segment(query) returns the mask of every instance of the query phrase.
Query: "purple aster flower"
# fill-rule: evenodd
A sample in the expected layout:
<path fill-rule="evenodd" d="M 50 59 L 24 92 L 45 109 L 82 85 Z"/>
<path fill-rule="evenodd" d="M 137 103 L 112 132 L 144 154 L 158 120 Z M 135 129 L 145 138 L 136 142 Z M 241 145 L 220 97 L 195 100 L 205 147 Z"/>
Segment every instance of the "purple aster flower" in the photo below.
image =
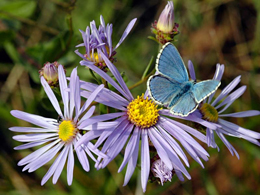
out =
<path fill-rule="evenodd" d="M 30 154 L 18 162 L 19 167 L 25 165 L 23 171 L 28 170 L 28 172 L 32 172 L 39 168 L 58 155 L 54 162 L 41 181 L 41 185 L 45 184 L 49 178 L 53 175 L 53 183 L 56 184 L 67 159 L 67 181 L 70 186 L 73 179 L 74 157 L 73 150 L 75 149 L 80 163 L 85 171 L 89 171 L 89 164 L 87 154 L 95 161 L 97 161 L 91 152 L 106 157 L 99 150 L 95 149 L 93 144 L 90 142 L 86 145 L 80 145 L 79 147 L 75 148 L 75 144 L 82 136 L 80 132 L 81 130 L 85 130 L 86 126 L 101 121 L 100 119 L 95 119 L 95 117 L 90 118 L 95 110 L 95 106 L 90 107 L 88 111 L 84 114 L 86 110 L 97 95 L 103 88 L 103 84 L 99 86 L 90 94 L 88 99 L 81 108 L 81 101 L 79 85 L 79 79 L 77 75 L 77 71 L 76 67 L 72 72 L 70 78 L 69 93 L 64 70 L 61 64 L 58 68 L 59 83 L 62 99 L 64 106 L 64 112 L 62 113 L 59 103 L 50 87 L 44 77 L 41 77 L 41 82 L 47 95 L 60 118 L 60 120 L 44 117 L 12 109 L 11 114 L 15 117 L 33 124 L 39 127 L 11 127 L 10 130 L 16 132 L 28 133 L 30 134 L 17 135 L 13 137 L 13 139 L 21 142 L 30 142 L 14 148 L 20 150 L 30 148 L 37 146 L 44 145 L 39 149 Z M 104 123 L 100 122 L 100 126 L 104 125 L 108 127 L 115 124 L 114 122 Z"/>
<path fill-rule="evenodd" d="M 86 64 L 90 64 L 95 65 L 101 69 L 106 71 L 107 69 L 106 65 L 101 55 L 101 52 L 105 54 L 105 55 L 109 60 L 113 62 L 114 60 L 114 56 L 116 53 L 115 49 L 116 50 L 124 40 L 127 36 L 133 27 L 137 19 L 136 18 L 131 21 L 128 25 L 119 41 L 117 45 L 113 48 L 112 43 L 112 24 L 109 24 L 105 25 L 105 22 L 102 16 L 100 16 L 100 25 L 98 29 L 95 22 L 95 21 L 90 22 L 90 27 L 91 28 L 87 27 L 85 32 L 81 30 L 80 31 L 82 35 L 84 43 L 78 45 L 75 47 L 85 47 L 87 53 L 83 54 L 81 54 L 77 49 L 75 52 L 86 61 Z"/>
<path fill-rule="evenodd" d="M 252 110 L 234 113 L 226 114 L 223 113 L 231 104 L 245 92 L 247 86 L 242 86 L 235 90 L 234 90 L 241 80 L 241 76 L 237 76 L 231 83 L 225 87 L 217 97 L 213 100 L 215 93 L 213 94 L 203 101 L 197 110 L 186 118 L 187 119 L 198 123 L 206 127 L 206 131 L 207 141 L 208 146 L 219 149 L 215 141 L 215 134 L 219 137 L 229 150 L 232 155 L 236 155 L 238 159 L 240 157 L 234 147 L 229 143 L 225 136 L 225 135 L 230 136 L 241 138 L 260 146 L 258 139 L 260 139 L 260 133 L 241 127 L 233 123 L 229 122 L 224 118 L 229 117 L 233 117 L 238 118 L 243 117 L 247 117 L 260 115 L 260 111 Z M 224 72 L 224 65 L 217 64 L 216 71 L 213 79 L 220 81 Z M 191 62 L 189 62 L 189 69 L 192 79 L 196 79 L 193 66 Z"/>
<path fill-rule="evenodd" d="M 109 157 L 104 159 L 98 156 L 98 161 L 95 166 L 98 169 L 106 167 L 108 163 L 112 161 L 122 150 L 125 145 L 124 159 L 118 171 L 121 172 L 128 162 L 124 183 L 126 186 L 134 171 L 137 163 L 139 148 L 139 142 L 141 139 L 141 180 L 143 191 L 146 191 L 146 187 L 150 171 L 150 160 L 149 147 L 153 147 L 157 150 L 158 155 L 168 169 L 176 171 L 178 177 L 183 180 L 182 173 L 190 180 L 190 176 L 182 162 L 189 166 L 188 160 L 184 152 L 179 143 L 181 143 L 188 153 L 203 167 L 203 165 L 200 159 L 208 160 L 208 154 L 204 149 L 190 134 L 191 134 L 201 141 L 206 142 L 206 136 L 192 128 L 162 115 L 163 110 L 157 108 L 155 103 L 148 99 L 148 92 L 134 99 L 131 93 L 122 78 L 119 72 L 105 55 L 101 54 L 104 60 L 117 82 L 112 79 L 108 74 L 93 65 L 89 65 L 86 61 L 81 62 L 86 65 L 102 77 L 116 89 L 122 96 L 105 88 L 98 94 L 95 101 L 119 110 L 117 113 L 108 114 L 105 116 L 111 118 L 113 117 L 118 124 L 105 130 L 97 125 L 88 126 L 89 130 L 93 130 L 85 134 L 77 144 L 87 144 L 90 139 L 98 138 L 95 147 L 103 146 L 101 151 Z M 82 96 L 87 98 L 98 86 L 94 84 L 81 81 L 81 88 L 84 89 L 81 93 Z"/>

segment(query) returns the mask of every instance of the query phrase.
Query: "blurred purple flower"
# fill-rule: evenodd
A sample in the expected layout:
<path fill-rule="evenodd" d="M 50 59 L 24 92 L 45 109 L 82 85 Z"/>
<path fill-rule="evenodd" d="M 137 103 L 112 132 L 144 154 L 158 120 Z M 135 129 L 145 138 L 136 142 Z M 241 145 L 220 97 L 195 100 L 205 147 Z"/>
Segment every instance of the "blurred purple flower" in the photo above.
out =
<path fill-rule="evenodd" d="M 119 41 L 117 45 L 113 48 L 112 43 L 112 24 L 109 24 L 105 25 L 105 22 L 102 16 L 100 16 L 100 23 L 101 23 L 98 29 L 97 28 L 95 21 L 90 22 L 90 27 L 91 28 L 87 27 L 85 32 L 81 30 L 80 31 L 82 35 L 84 43 L 78 45 L 75 47 L 85 47 L 87 53 L 83 54 L 81 54 L 78 50 L 74 51 L 87 62 L 85 63 L 87 64 L 95 65 L 106 72 L 107 68 L 101 55 L 101 52 L 104 53 L 107 58 L 113 63 L 115 59 L 114 56 L 116 53 L 115 49 L 116 50 L 124 40 L 127 36 L 133 27 L 137 19 L 136 18 L 131 21 L 128 25 Z"/>
<path fill-rule="evenodd" d="M 141 180 L 143 191 L 146 191 L 146 187 L 150 171 L 150 159 L 149 148 L 150 146 L 155 148 L 160 158 L 169 170 L 175 170 L 180 180 L 184 180 L 182 173 L 190 180 L 190 176 L 180 159 L 181 158 L 186 165 L 189 166 L 188 160 L 184 152 L 178 142 L 180 142 L 190 155 L 203 167 L 203 165 L 200 159 L 208 160 L 208 154 L 204 149 L 190 134 L 202 141 L 206 143 L 206 136 L 194 129 L 181 123 L 168 118 L 162 115 L 163 110 L 158 109 L 154 102 L 148 99 L 148 92 L 134 99 L 119 72 L 116 68 L 104 54 L 101 54 L 104 60 L 117 82 L 116 82 L 106 73 L 95 66 L 83 61 L 87 66 L 102 77 L 116 89 L 122 96 L 105 88 L 98 94 L 95 101 L 119 110 L 119 112 L 105 115 L 110 118 L 114 118 L 118 125 L 105 130 L 101 126 L 93 125 L 88 127 L 90 131 L 83 136 L 76 145 L 87 144 L 90 139 L 98 138 L 95 147 L 99 147 L 104 142 L 101 152 L 105 153 L 109 157 L 105 159 L 99 157 L 95 167 L 98 169 L 103 168 L 116 157 L 126 144 L 124 158 L 118 171 L 121 172 L 128 162 L 124 183 L 125 186 L 130 179 L 135 169 L 137 163 L 139 147 L 139 142 L 141 139 Z M 88 98 L 92 91 L 98 87 L 95 84 L 81 81 L 82 96 Z M 152 145 L 148 144 L 150 139 Z M 129 139 L 127 144 L 128 137 Z"/>
<path fill-rule="evenodd" d="M 53 175 L 53 183 L 55 184 L 57 181 L 65 164 L 67 157 L 67 181 L 70 186 L 73 180 L 74 158 L 73 151 L 75 148 L 77 155 L 79 160 L 85 171 L 89 171 L 89 162 L 86 153 L 95 161 L 97 161 L 91 152 L 95 153 L 95 154 L 104 156 L 99 150 L 95 149 L 93 144 L 89 142 L 87 145 L 80 145 L 80 147 L 74 148 L 75 144 L 82 136 L 79 130 L 85 130 L 85 127 L 102 120 L 98 118 L 91 117 L 95 109 L 95 106 L 90 107 L 88 111 L 84 114 L 83 114 L 90 105 L 97 95 L 102 90 L 103 85 L 98 86 L 85 103 L 80 109 L 81 101 L 79 83 L 79 79 L 77 75 L 77 70 L 76 68 L 72 71 L 70 79 L 70 93 L 68 90 L 67 82 L 64 70 L 61 64 L 58 67 L 59 84 L 64 107 L 64 112 L 62 113 L 60 106 L 52 90 L 44 78 L 45 77 L 41 77 L 41 82 L 48 97 L 59 116 L 61 120 L 43 117 L 16 110 L 12 110 L 11 113 L 14 117 L 18 118 L 40 127 L 11 127 L 10 130 L 15 132 L 30 133 L 30 134 L 17 135 L 13 137 L 13 139 L 21 142 L 30 142 L 14 148 L 20 150 L 42 145 L 46 145 L 30 154 L 18 162 L 19 166 L 27 165 L 23 169 L 23 171 L 28 170 L 28 172 L 32 172 L 39 168 L 48 162 L 60 152 L 60 153 L 50 168 L 41 181 L 41 185 L 45 184 L 49 178 Z M 114 125 L 114 122 L 106 123 L 107 128 L 110 124 Z M 102 122 L 98 124 L 102 126 Z"/>
<path fill-rule="evenodd" d="M 161 185 L 162 185 L 168 181 L 171 181 L 172 177 L 172 170 L 169 169 L 164 163 L 161 159 L 159 159 L 155 160 L 152 164 L 151 169 L 152 174 L 153 172 L 154 177 L 156 177 L 160 179 L 160 181 Z"/>
<path fill-rule="evenodd" d="M 215 141 L 215 132 L 229 150 L 232 155 L 236 155 L 238 159 L 240 157 L 234 147 L 228 142 L 224 135 L 242 138 L 259 146 L 260 146 L 258 139 L 260 139 L 260 133 L 241 127 L 233 123 L 229 122 L 224 119 L 226 117 L 233 117 L 238 118 L 243 117 L 247 117 L 260 115 L 260 111 L 254 110 L 245 111 L 241 112 L 226 114 L 222 114 L 233 102 L 243 94 L 246 89 L 246 86 L 242 86 L 231 93 L 239 83 L 241 76 L 237 76 L 231 83 L 225 87 L 217 97 L 213 100 L 214 93 L 206 99 L 203 102 L 197 110 L 186 118 L 187 119 L 198 123 L 206 127 L 206 131 L 207 141 L 208 146 L 219 149 Z M 213 79 L 220 81 L 224 72 L 224 65 L 217 64 L 216 71 Z M 192 79 L 196 80 L 193 64 L 189 61 L 189 68 L 190 74 Z"/>

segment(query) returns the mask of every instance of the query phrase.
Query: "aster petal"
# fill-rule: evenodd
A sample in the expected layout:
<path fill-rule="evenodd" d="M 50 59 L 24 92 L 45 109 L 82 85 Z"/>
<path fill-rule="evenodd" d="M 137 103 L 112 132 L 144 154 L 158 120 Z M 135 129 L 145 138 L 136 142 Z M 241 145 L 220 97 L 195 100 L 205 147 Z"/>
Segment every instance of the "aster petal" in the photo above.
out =
<path fill-rule="evenodd" d="M 150 132 L 153 134 L 154 138 L 155 138 L 159 141 L 158 142 L 163 148 L 166 152 L 168 156 L 171 161 L 171 167 L 168 167 L 163 158 L 160 157 L 160 158 L 170 170 L 172 170 L 174 165 L 175 166 L 180 170 L 188 177 L 190 177 L 189 173 L 187 171 L 180 160 L 177 155 L 174 151 L 164 139 L 157 130 L 154 129 L 154 130 Z M 158 150 L 157 151 L 158 153 Z M 159 156 L 159 153 L 158 154 Z"/>
<path fill-rule="evenodd" d="M 204 154 L 208 156 L 210 156 L 209 155 L 203 147 L 187 133 L 181 129 L 181 128 L 177 126 L 170 122 L 174 121 L 170 119 L 167 119 L 165 120 L 160 121 L 160 125 L 164 127 L 165 127 L 166 124 L 169 127 L 166 127 L 169 133 L 173 135 L 174 136 L 178 137 L 179 141 L 184 140 L 182 141 L 189 143 L 187 144 L 191 145 L 197 149 L 195 150 L 198 150 L 202 152 Z"/>
<path fill-rule="evenodd" d="M 107 93 L 103 93 L 101 91 L 95 100 L 97 102 L 110 107 L 120 110 L 125 111 L 126 109 L 127 108 L 123 107 L 121 102 L 120 102 L 115 98 L 111 96 Z M 91 94 L 91 92 L 87 91 L 82 91 L 81 94 L 82 97 L 88 98 Z"/>
<path fill-rule="evenodd" d="M 149 175 L 150 171 L 150 163 L 149 146 L 147 132 L 145 129 L 142 129 L 142 134 L 141 151 L 141 183 L 143 191 L 144 193 L 146 190 L 146 188 Z"/>
<path fill-rule="evenodd" d="M 252 131 L 253 130 L 246 129 L 239 126 L 235 124 L 224 120 L 219 118 L 218 122 L 222 125 L 227 127 L 231 129 L 235 132 L 237 132 L 247 136 L 249 136 L 255 139 L 260 139 L 260 133 Z"/>
<path fill-rule="evenodd" d="M 170 145 L 175 151 L 183 160 L 185 162 L 186 166 L 189 166 L 188 160 L 185 154 L 180 146 L 167 132 L 167 130 L 164 130 L 158 123 L 157 127 L 159 131 L 162 135 L 164 138 Z"/>
<path fill-rule="evenodd" d="M 124 180 L 124 182 L 123 186 L 127 185 L 127 184 L 129 181 L 135 169 L 137 162 L 138 155 L 139 149 L 139 144 L 136 144 L 134 148 L 134 151 L 128 163 L 126 172 Z M 140 135 L 140 131 L 141 131 L 139 128 L 139 133 Z"/>
<path fill-rule="evenodd" d="M 96 107 L 94 106 L 92 106 L 84 115 L 79 121 L 78 124 L 79 125 L 84 121 L 88 119 L 92 116 L 94 112 Z M 76 120 L 75 119 L 79 119 L 78 118 L 74 118 L 74 120 L 75 123 L 78 121 Z M 84 129 L 83 127 L 82 129 Z"/>
<path fill-rule="evenodd" d="M 100 86 L 96 88 L 94 92 L 89 96 L 87 100 L 82 107 L 78 114 L 78 115 L 75 116 L 74 122 L 78 119 L 79 115 L 81 115 L 89 106 L 95 99 L 98 94 L 104 87 L 104 86 L 102 83 Z"/>
<path fill-rule="evenodd" d="M 29 168 L 28 172 L 32 172 L 36 170 L 40 167 L 42 166 L 51 160 L 58 152 L 64 144 L 60 143 L 59 143 L 48 151 L 46 152 L 41 156 L 34 161 L 24 167 L 23 171 L 28 169 Z"/>
<path fill-rule="evenodd" d="M 104 160 L 103 160 L 102 164 L 102 168 L 103 168 L 117 156 L 124 146 L 125 145 L 130 134 L 131 133 L 134 126 L 132 123 L 129 123 L 127 127 L 125 127 L 123 131 L 120 135 L 117 140 L 109 149 L 107 153 L 108 158 Z"/>
<path fill-rule="evenodd" d="M 111 56 L 113 51 L 112 44 L 112 33 L 113 29 L 112 28 L 112 24 L 110 24 L 109 26 L 108 24 L 107 31 L 107 38 L 109 50 L 109 56 Z"/>
<path fill-rule="evenodd" d="M 116 93 L 106 88 L 103 88 L 98 95 L 97 99 L 100 98 L 109 96 L 109 101 L 111 101 L 113 100 L 117 102 L 121 105 L 123 106 L 127 106 L 129 103 L 129 101 L 124 98 Z M 96 84 L 83 81 L 80 81 L 80 86 L 81 88 L 91 92 L 93 92 L 99 85 Z M 87 98 L 90 96 L 85 97 Z"/>
<path fill-rule="evenodd" d="M 18 166 L 21 166 L 29 163 L 33 161 L 39 157 L 44 153 L 47 151 L 53 146 L 59 142 L 59 140 L 55 140 L 57 141 L 52 142 L 45 146 L 44 146 L 41 148 L 33 152 L 22 159 L 18 162 Z"/>
<path fill-rule="evenodd" d="M 80 88 L 79 82 L 79 78 L 77 75 L 76 79 L 75 90 L 75 115 L 74 120 L 75 122 L 75 117 L 77 117 L 81 114 L 80 110 L 81 112 L 80 106 L 81 108 L 81 103 Z"/>
<path fill-rule="evenodd" d="M 99 122 L 92 125 L 88 126 L 85 128 L 83 129 L 86 130 L 91 130 L 95 131 L 98 130 L 98 131 L 107 129 L 112 128 L 118 125 L 119 123 L 117 121 L 114 121 L 110 122 Z"/>
<path fill-rule="evenodd" d="M 152 128 L 150 128 L 147 133 L 148 133 L 148 135 L 151 141 L 156 149 L 157 152 L 160 158 L 171 171 L 173 168 L 172 162 L 171 161 L 168 156 L 167 152 L 166 152 L 164 147 L 162 147 L 166 145 L 161 145 L 159 141 L 157 140 L 158 138 L 157 134 L 154 134 L 154 131 L 156 131 Z"/>
<path fill-rule="evenodd" d="M 17 141 L 23 142 L 27 142 L 38 141 L 43 140 L 47 138 L 53 137 L 58 135 L 58 133 L 48 133 L 44 134 L 33 134 L 17 135 L 13 136 L 13 139 Z"/>
<path fill-rule="evenodd" d="M 137 143 L 139 146 L 140 136 L 140 130 L 137 126 L 134 130 L 134 131 L 125 149 L 124 158 L 122 163 L 119 169 L 118 168 L 118 172 L 121 172 L 132 156 L 133 152 L 134 153 Z"/>
<path fill-rule="evenodd" d="M 46 81 L 42 75 L 41 79 L 41 83 L 48 97 L 56 111 L 63 119 L 64 117 L 62 113 L 58 102 L 55 95 L 54 94 L 48 83 Z"/>
<path fill-rule="evenodd" d="M 117 141 L 119 136 L 122 134 L 122 130 L 124 130 L 129 124 L 129 122 L 127 118 L 125 117 L 121 117 L 122 121 L 118 121 L 120 122 L 118 126 L 114 129 L 111 135 L 109 136 L 101 150 L 103 152 L 107 151 L 110 147 L 112 145 Z M 98 144 L 98 141 L 97 142 Z"/>
<path fill-rule="evenodd" d="M 53 129 L 38 128 L 34 127 L 10 127 L 9 130 L 16 132 L 28 132 L 26 133 L 31 132 L 39 132 L 37 133 L 44 132 L 57 132 L 57 128 Z"/>
<path fill-rule="evenodd" d="M 217 113 L 219 113 L 219 114 L 226 110 L 230 105 L 244 93 L 246 89 L 246 86 L 243 86 L 241 87 L 232 93 L 222 102 L 217 106 L 215 107 L 216 109 L 221 107 L 221 106 L 225 105 L 225 107 Z"/>
<path fill-rule="evenodd" d="M 58 168 L 62 167 L 61 168 L 61 170 L 63 169 L 64 165 L 64 164 L 60 166 L 60 161 L 61 163 L 62 159 L 65 159 L 66 161 L 67 155 L 68 154 L 64 155 L 65 151 L 66 153 L 66 148 L 67 148 L 66 146 L 55 160 L 51 167 L 50 167 L 48 171 L 44 176 L 41 182 L 41 185 L 44 185 L 49 179 L 57 169 Z M 53 181 L 54 185 L 56 182 Z M 64 162 L 65 164 L 65 161 Z"/>
<path fill-rule="evenodd" d="M 188 126 L 177 121 L 171 120 L 172 123 L 178 126 L 184 130 L 197 138 L 201 141 L 205 143 L 206 143 L 206 136 L 200 132 Z M 162 118 L 164 118 L 163 116 Z"/>
<path fill-rule="evenodd" d="M 94 65 L 92 65 L 88 63 L 85 61 L 81 61 L 80 63 L 81 65 L 85 65 L 89 68 L 95 72 L 103 78 L 109 83 L 116 89 L 124 96 L 128 99 L 131 99 L 128 96 L 128 94 L 113 80 L 110 76 L 100 69 Z"/>
<path fill-rule="evenodd" d="M 45 128 L 51 128 L 49 129 L 53 128 L 53 129 L 58 127 L 54 125 L 53 122 L 48 122 L 49 120 L 50 119 L 46 118 L 36 115 L 27 113 L 22 111 L 16 110 L 12 110 L 10 113 L 15 117 L 19 119 L 23 120 L 38 126 Z"/>
<path fill-rule="evenodd" d="M 229 150 L 232 155 L 233 157 L 235 152 L 235 154 L 239 160 L 239 155 L 235 149 L 226 139 L 223 134 L 218 132 L 217 130 L 216 133 L 219 137 Z"/>
<path fill-rule="evenodd" d="M 215 142 L 214 131 L 208 128 L 206 130 L 207 140 L 207 144 L 208 146 L 213 148 L 217 148 L 218 152 L 219 150 L 219 148 Z"/>
<path fill-rule="evenodd" d="M 90 29 L 91 28 L 87 27 L 85 33 L 86 31 L 86 46 L 87 44 L 86 49 L 86 53 L 89 57 L 90 51 L 90 47 L 89 49 L 90 43 Z"/>
<path fill-rule="evenodd" d="M 196 77 L 194 68 L 193 64 L 191 60 L 188 61 L 188 66 L 190 77 L 192 80 L 196 81 Z"/>
<path fill-rule="evenodd" d="M 89 162 L 86 154 L 82 147 L 79 147 L 75 149 L 79 160 L 84 170 L 87 172 L 90 170 Z M 75 148 L 75 143 L 74 146 Z"/>
<path fill-rule="evenodd" d="M 85 64 L 83 64 L 87 66 L 88 65 L 94 65 L 94 63 L 93 62 L 88 60 L 85 56 L 78 51 L 78 49 L 74 51 L 76 54 L 85 60 Z M 83 65 L 82 63 L 81 65 Z M 88 56 L 89 56 L 89 55 L 88 54 Z"/>
<path fill-rule="evenodd" d="M 256 110 L 248 110 L 250 111 L 236 112 L 238 113 L 225 114 L 221 114 L 218 116 L 223 117 L 235 117 L 237 118 L 248 117 L 260 115 L 260 111 Z"/>
<path fill-rule="evenodd" d="M 73 149 L 72 144 L 69 146 L 68 158 L 67 169 L 67 179 L 68 185 L 71 185 L 72 183 L 73 177 L 74 161 Z"/>
<path fill-rule="evenodd" d="M 28 143 L 18 146 L 13 149 L 17 150 L 21 150 L 31 148 L 36 146 L 41 145 L 49 141 L 52 141 L 57 139 L 57 137 L 53 137 L 55 138 L 51 138 L 40 141 L 36 141 L 34 142 Z"/>
<path fill-rule="evenodd" d="M 241 80 L 241 76 L 237 76 L 234 80 L 227 85 L 221 92 L 219 96 L 215 99 L 211 105 L 214 106 L 222 99 L 231 91 L 236 87 Z"/>
<path fill-rule="evenodd" d="M 115 121 L 118 122 L 118 125 L 116 125 L 115 126 L 105 130 L 100 136 L 95 145 L 96 148 L 100 146 L 108 136 L 110 136 L 113 131 L 117 128 L 118 128 L 118 126 L 119 124 L 123 122 L 123 123 L 127 124 L 128 122 L 128 121 L 121 117 L 122 118 L 119 118 Z"/>
<path fill-rule="evenodd" d="M 103 121 L 104 121 L 116 118 L 121 116 L 125 114 L 124 112 L 121 112 L 117 113 L 113 113 L 101 115 L 96 116 L 92 117 L 87 120 L 83 121 L 82 122 L 78 127 L 78 129 L 84 129 L 86 126 L 91 125 L 98 122 Z"/>
<path fill-rule="evenodd" d="M 102 52 L 101 55 L 109 69 L 116 79 L 120 85 L 126 93 L 127 95 L 127 99 L 130 101 L 134 99 L 126 84 L 123 79 L 116 67 L 112 64 L 108 58 L 107 58 Z"/>
<path fill-rule="evenodd" d="M 131 20 L 124 32 L 118 43 L 114 49 L 115 51 L 117 49 L 127 36 L 133 27 L 137 19 L 138 18 L 135 18 Z"/>
<path fill-rule="evenodd" d="M 216 66 L 216 70 L 214 75 L 213 80 L 216 80 L 221 81 L 222 75 L 223 77 L 224 69 L 224 65 L 222 64 L 223 65 L 217 64 Z M 215 92 L 214 92 L 209 96 L 208 101 L 208 103 L 210 103 L 212 99 L 215 94 Z"/>
<path fill-rule="evenodd" d="M 75 94 L 76 90 L 75 85 L 76 87 L 77 73 L 77 68 L 78 67 L 74 68 L 71 74 L 70 79 L 70 94 L 69 92 L 70 96 L 69 111 L 69 117 L 67 118 L 71 118 L 69 119 L 73 118 L 73 114 L 75 105 Z"/>
<path fill-rule="evenodd" d="M 58 165 L 54 173 L 53 178 L 53 184 L 56 184 L 58 180 L 58 179 L 60 176 L 65 164 L 68 154 L 69 147 L 67 144 L 62 151 L 60 155 L 61 157 L 60 161 L 56 164 Z"/>
<path fill-rule="evenodd" d="M 79 145 L 87 143 L 88 139 L 88 135 L 84 134 L 81 139 L 77 142 L 75 147 L 78 147 Z M 111 116 L 115 116 L 113 114 L 115 113 L 111 114 L 106 114 L 109 115 L 109 116 L 108 119 L 105 118 L 103 119 L 99 117 L 103 115 L 98 116 L 96 116 L 100 118 L 100 120 L 107 120 L 111 119 L 109 117 Z M 95 124 L 93 123 L 100 122 L 98 121 L 94 119 L 94 120 L 91 121 L 97 121 L 95 122 L 92 123 Z M 92 124 L 88 124 L 85 126 L 89 126 L 92 125 Z M 80 129 L 84 129 L 84 126 L 83 128 L 77 127 Z M 99 139 L 96 143 L 96 144 L 99 143 Z M 93 116 L 92 118 L 94 118 Z"/>
<path fill-rule="evenodd" d="M 68 85 L 67 87 L 67 82 L 66 77 L 63 66 L 61 65 L 59 65 L 58 70 L 59 83 L 60 89 L 61 94 L 64 106 L 64 115 L 67 119 L 68 115 L 68 102 L 69 100 L 68 96 L 68 92 L 64 89 L 67 89 Z"/>
<path fill-rule="evenodd" d="M 160 112 L 163 116 L 164 115 L 168 116 L 182 119 L 195 122 L 200 124 L 211 129 L 215 130 L 219 127 L 221 127 L 221 126 L 215 123 L 212 123 L 202 119 L 201 117 L 197 116 L 196 115 L 196 111 L 186 117 L 182 117 L 175 115 L 172 114 L 168 111 L 170 110 L 162 109 L 164 110 L 160 110 Z"/>

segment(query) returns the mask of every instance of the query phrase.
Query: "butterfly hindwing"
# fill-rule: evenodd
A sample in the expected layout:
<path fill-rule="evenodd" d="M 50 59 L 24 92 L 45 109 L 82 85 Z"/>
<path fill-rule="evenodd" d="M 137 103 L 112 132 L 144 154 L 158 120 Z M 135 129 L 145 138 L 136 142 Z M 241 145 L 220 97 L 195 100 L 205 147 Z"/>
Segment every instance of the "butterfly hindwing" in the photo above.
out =
<path fill-rule="evenodd" d="M 171 113 L 176 114 L 174 115 L 186 116 L 192 112 L 198 107 L 198 103 L 195 100 L 191 91 L 184 93 L 179 99 L 179 100 L 175 105 L 170 108 L 169 108 Z"/>
<path fill-rule="evenodd" d="M 181 89 L 180 84 L 175 81 L 161 75 L 154 75 L 149 78 L 147 86 L 151 97 L 155 102 L 160 104 L 167 105 L 172 99 L 174 97 L 178 94 L 180 93 Z"/>
<path fill-rule="evenodd" d="M 184 82 L 189 80 L 187 70 L 181 57 L 178 51 L 174 45 L 170 43 L 166 43 L 168 44 L 165 44 L 158 55 L 156 63 L 156 68 L 159 73 L 176 81 L 180 83 Z"/>
<path fill-rule="evenodd" d="M 196 83 L 193 87 L 192 91 L 195 99 L 197 103 L 199 103 L 206 98 L 211 94 L 215 92 L 219 86 L 220 85 L 220 81 L 214 80 L 205 80 L 207 81 L 202 81 L 198 83 Z"/>

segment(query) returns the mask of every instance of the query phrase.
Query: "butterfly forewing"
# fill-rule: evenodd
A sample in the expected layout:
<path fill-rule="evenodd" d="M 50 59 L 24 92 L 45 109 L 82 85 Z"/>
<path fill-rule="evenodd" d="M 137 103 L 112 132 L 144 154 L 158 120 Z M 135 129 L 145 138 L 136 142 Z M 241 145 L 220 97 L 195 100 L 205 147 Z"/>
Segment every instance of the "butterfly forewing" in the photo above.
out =
<path fill-rule="evenodd" d="M 159 54 L 158 54 L 156 67 L 158 72 L 163 75 L 172 79 L 173 79 L 178 82 L 181 83 L 189 80 L 187 70 L 180 55 L 178 51 L 174 45 L 170 43 L 166 43 L 168 44 L 165 44 Z"/>

